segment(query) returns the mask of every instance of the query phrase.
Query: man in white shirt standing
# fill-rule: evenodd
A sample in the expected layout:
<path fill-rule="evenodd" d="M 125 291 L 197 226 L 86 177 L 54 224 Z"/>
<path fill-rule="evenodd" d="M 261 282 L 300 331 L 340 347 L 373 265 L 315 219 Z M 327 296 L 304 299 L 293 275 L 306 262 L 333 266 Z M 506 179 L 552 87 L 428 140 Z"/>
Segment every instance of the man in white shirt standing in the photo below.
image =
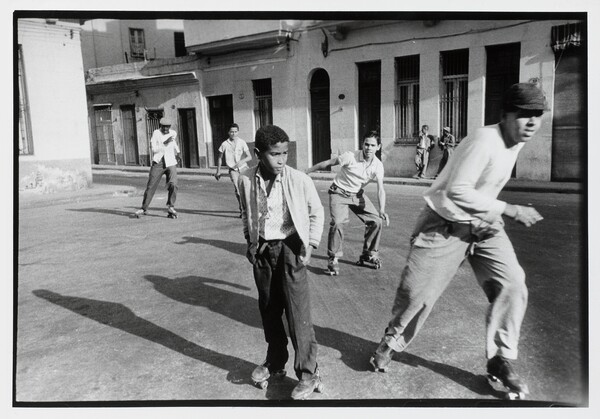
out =
<path fill-rule="evenodd" d="M 223 157 L 228 168 L 230 178 L 233 184 L 236 197 L 237 198 L 241 217 L 241 206 L 238 182 L 240 171 L 247 167 L 247 162 L 252 159 L 247 143 L 242 139 L 238 137 L 239 127 L 235 122 L 230 126 L 228 134 L 230 136 L 222 143 L 218 150 L 217 167 L 214 177 L 219 180 L 221 176 L 220 170 L 221 168 Z"/>
<path fill-rule="evenodd" d="M 520 329 L 527 305 L 528 292 L 525 282 L 525 274 L 517 259 L 512 245 L 504 229 L 502 214 L 528 227 L 543 219 L 534 208 L 514 205 L 498 200 L 498 194 L 509 179 L 520 149 L 531 139 L 541 126 L 541 118 L 546 106 L 544 94 L 535 84 L 517 83 L 506 92 L 503 102 L 503 115 L 500 123 L 480 128 L 461 142 L 445 168 L 424 195 L 426 205 L 419 217 L 411 239 L 411 247 L 393 305 L 392 316 L 381 342 L 370 360 L 376 371 L 384 371 L 391 360 L 394 351 L 403 351 L 416 335 L 431 311 L 434 304 L 454 276 L 465 257 L 469 260 L 478 282 L 490 302 L 486 322 L 486 352 L 488 378 L 502 384 L 511 398 L 523 398 L 528 392 L 527 386 L 514 371 L 509 360 L 516 360 Z"/>
<path fill-rule="evenodd" d="M 363 250 L 357 264 L 362 266 L 369 265 L 377 269 L 382 266 L 378 254 L 383 219 L 389 226 L 388 216 L 385 212 L 386 197 L 383 185 L 384 170 L 382 162 L 374 155 L 381 147 L 380 138 L 377 132 L 371 131 L 364 136 L 362 150 L 345 152 L 336 157 L 316 164 L 307 170 L 306 174 L 318 170 L 323 170 L 335 165 L 341 166 L 328 192 L 331 219 L 328 237 L 328 265 L 326 273 L 330 275 L 339 275 L 339 259 L 343 254 L 343 224 L 348 223 L 349 208 L 365 225 L 365 230 Z M 379 205 L 378 211 L 370 200 L 364 193 L 364 187 L 374 179 L 377 183 L 377 190 Z"/>
<path fill-rule="evenodd" d="M 177 162 L 180 151 L 176 141 L 177 133 L 170 129 L 172 123 L 166 118 L 161 118 L 159 122 L 160 128 L 154 131 L 151 140 L 151 151 L 153 155 L 152 164 L 150 171 L 149 178 L 144 195 L 142 206 L 143 207 L 134 214 L 138 218 L 146 214 L 162 176 L 166 173 L 166 179 L 168 190 L 167 210 L 169 218 L 177 218 L 177 213 L 174 207 L 176 201 L 177 189 Z"/>

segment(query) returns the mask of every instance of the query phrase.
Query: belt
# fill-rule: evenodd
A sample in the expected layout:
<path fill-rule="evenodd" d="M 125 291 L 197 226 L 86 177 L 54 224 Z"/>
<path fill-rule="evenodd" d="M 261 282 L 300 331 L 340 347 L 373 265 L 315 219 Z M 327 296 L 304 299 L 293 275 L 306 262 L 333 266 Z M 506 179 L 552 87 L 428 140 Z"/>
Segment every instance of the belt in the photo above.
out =
<path fill-rule="evenodd" d="M 363 192 L 363 190 L 362 189 L 357 192 L 353 192 L 347 191 L 336 184 L 334 183 L 333 182 L 329 189 L 330 192 L 335 193 L 340 192 L 344 195 L 348 196 L 357 195 L 357 196 Z"/>

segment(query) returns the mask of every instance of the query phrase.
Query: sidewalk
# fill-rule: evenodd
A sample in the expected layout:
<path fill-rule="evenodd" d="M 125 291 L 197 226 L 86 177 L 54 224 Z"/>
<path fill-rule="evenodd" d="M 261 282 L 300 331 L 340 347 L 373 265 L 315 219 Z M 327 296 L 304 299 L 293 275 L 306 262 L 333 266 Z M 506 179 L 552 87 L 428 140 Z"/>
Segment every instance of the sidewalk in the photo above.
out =
<path fill-rule="evenodd" d="M 508 191 L 537 192 L 562 193 L 575 193 L 580 194 L 586 192 L 583 183 L 577 182 L 555 182 L 524 180 L 510 180 L 503 190 Z M 141 166 L 92 165 L 92 169 L 93 173 L 104 173 L 108 174 L 112 173 L 116 174 L 138 176 L 147 176 L 150 168 Z M 385 184 L 421 186 L 428 186 L 432 184 L 433 179 L 420 179 L 396 177 L 387 177 L 383 180 Z M 184 176 L 213 176 L 216 169 L 196 169 L 178 168 L 178 174 Z M 314 180 L 332 180 L 336 173 L 324 172 L 317 172 L 310 175 Z"/>
<path fill-rule="evenodd" d="M 71 202 L 80 202 L 104 196 L 131 196 L 140 195 L 143 191 L 140 192 L 137 188 L 131 186 L 113 185 L 94 184 L 89 188 L 72 191 L 68 191 L 46 194 L 36 190 L 18 190 L 18 196 L 19 208 L 33 208 L 52 204 L 53 205 Z"/>

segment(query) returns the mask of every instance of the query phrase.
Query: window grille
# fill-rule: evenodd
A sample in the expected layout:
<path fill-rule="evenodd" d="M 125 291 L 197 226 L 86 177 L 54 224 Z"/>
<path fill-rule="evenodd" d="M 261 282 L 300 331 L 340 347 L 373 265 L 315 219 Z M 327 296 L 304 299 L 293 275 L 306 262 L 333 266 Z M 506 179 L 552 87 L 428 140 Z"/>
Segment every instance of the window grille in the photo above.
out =
<path fill-rule="evenodd" d="M 18 71 L 19 93 L 19 155 L 29 155 L 33 154 L 33 145 L 31 131 L 31 124 L 29 108 L 29 104 L 25 80 L 23 59 L 22 50 L 22 45 L 18 45 Z"/>
<path fill-rule="evenodd" d="M 397 58 L 395 63 L 397 76 L 396 97 L 394 102 L 396 135 L 396 142 L 410 143 L 414 142 L 418 131 L 419 117 L 419 71 L 420 59 L 419 55 L 414 55 L 410 56 L 402 57 Z"/>
<path fill-rule="evenodd" d="M 145 48 L 144 29 L 138 29 L 130 28 L 129 30 L 130 40 L 130 44 L 131 58 L 144 58 Z"/>
<path fill-rule="evenodd" d="M 442 72 L 440 104 L 441 127 L 449 126 L 456 139 L 460 140 L 467 135 L 467 115 L 468 93 L 468 49 L 442 52 L 440 56 L 441 62 Z"/>
<path fill-rule="evenodd" d="M 150 140 L 154 131 L 160 128 L 159 120 L 162 118 L 164 114 L 163 110 L 157 109 L 159 110 L 147 110 L 146 117 L 146 121 L 147 133 L 148 145 L 150 142 Z"/>
<path fill-rule="evenodd" d="M 255 128 L 257 129 L 265 125 L 269 125 L 273 123 L 272 108 L 272 95 L 271 78 L 266 79 L 253 80 L 254 98 L 254 106 Z"/>

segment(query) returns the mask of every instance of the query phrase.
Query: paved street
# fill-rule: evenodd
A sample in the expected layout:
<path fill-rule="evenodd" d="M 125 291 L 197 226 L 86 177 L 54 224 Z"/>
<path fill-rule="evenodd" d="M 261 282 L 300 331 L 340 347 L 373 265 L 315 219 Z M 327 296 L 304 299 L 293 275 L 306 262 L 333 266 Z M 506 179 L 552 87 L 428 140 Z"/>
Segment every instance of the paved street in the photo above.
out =
<path fill-rule="evenodd" d="M 18 402 L 208 401 L 217 403 L 286 400 L 297 381 L 289 361 L 287 378 L 263 391 L 251 385 L 249 378 L 252 369 L 265 358 L 265 346 L 250 265 L 245 258 L 245 245 L 232 186 L 226 177 L 219 182 L 206 176 L 181 176 L 177 204 L 178 220 L 165 218 L 166 191 L 161 184 L 146 218 L 134 219 L 130 215 L 139 207 L 147 174 L 116 175 L 94 175 L 95 185 L 124 185 L 137 187 L 136 194 L 97 197 L 83 201 L 21 208 L 19 212 L 16 398 Z M 479 404 L 486 407 L 499 399 L 485 382 L 484 329 L 487 301 L 466 263 L 435 307 L 423 329 L 405 353 L 396 355 L 388 373 L 371 373 L 367 362 L 387 323 L 398 281 L 408 251 L 409 237 L 422 203 L 423 186 L 386 185 L 391 226 L 383 232 L 381 253 L 384 268 L 377 270 L 354 266 L 362 246 L 363 227 L 355 216 L 346 230 L 345 253 L 339 277 L 322 275 L 326 265 L 327 195 L 328 181 L 315 181 L 326 210 L 326 224 L 321 246 L 314 255 L 310 269 L 311 300 L 325 392 L 311 396 L 309 403 L 334 400 L 369 405 L 401 404 L 417 406 L 432 400 L 443 405 Z M 584 231 L 581 210 L 583 194 L 507 192 L 500 196 L 514 204 L 533 205 L 546 219 L 530 229 L 508 222 L 506 228 L 528 277 L 529 307 L 523 324 L 519 360 L 515 367 L 530 386 L 530 400 L 572 405 L 586 403 L 586 357 L 583 347 L 585 286 Z M 376 203 L 374 186 L 366 190 Z"/>

